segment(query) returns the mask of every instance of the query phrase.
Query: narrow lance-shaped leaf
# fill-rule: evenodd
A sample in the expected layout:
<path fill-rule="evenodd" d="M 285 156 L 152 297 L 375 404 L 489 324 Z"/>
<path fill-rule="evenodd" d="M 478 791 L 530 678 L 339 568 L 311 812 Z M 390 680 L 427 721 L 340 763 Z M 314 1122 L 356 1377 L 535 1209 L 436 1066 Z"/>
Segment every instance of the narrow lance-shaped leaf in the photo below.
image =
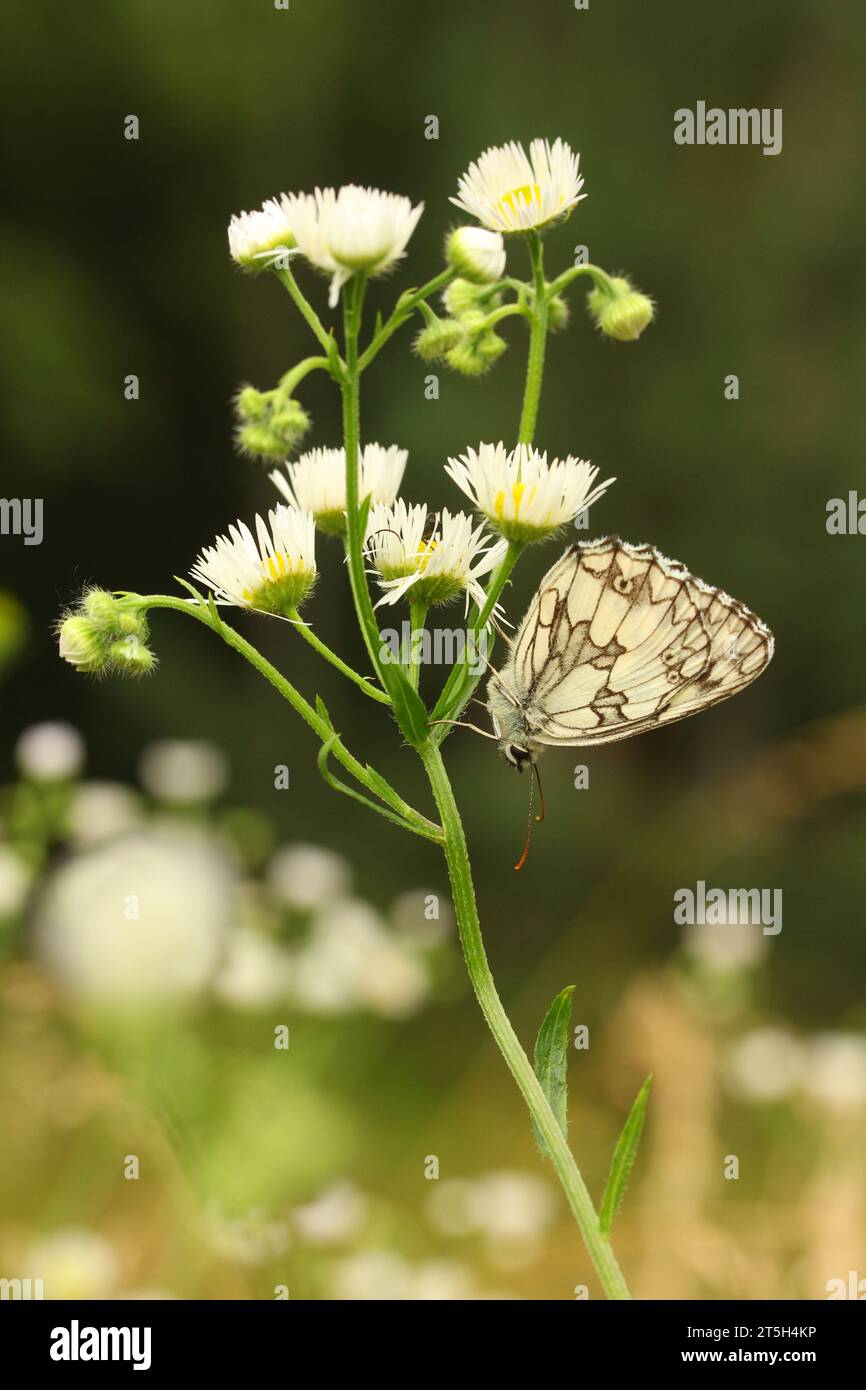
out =
<path fill-rule="evenodd" d="M 624 1195 L 636 1157 L 645 1121 L 652 1073 L 645 1081 L 634 1103 L 614 1149 L 600 1212 L 600 1227 L 603 1236 L 609 1236 Z"/>
<path fill-rule="evenodd" d="M 567 1137 L 567 1064 L 569 1040 L 569 1025 L 572 996 L 575 986 L 565 987 L 554 999 L 540 1027 L 535 1046 L 534 1068 L 562 1133 Z M 534 1137 L 541 1153 L 550 1157 L 549 1147 L 537 1126 L 533 1120 Z"/>

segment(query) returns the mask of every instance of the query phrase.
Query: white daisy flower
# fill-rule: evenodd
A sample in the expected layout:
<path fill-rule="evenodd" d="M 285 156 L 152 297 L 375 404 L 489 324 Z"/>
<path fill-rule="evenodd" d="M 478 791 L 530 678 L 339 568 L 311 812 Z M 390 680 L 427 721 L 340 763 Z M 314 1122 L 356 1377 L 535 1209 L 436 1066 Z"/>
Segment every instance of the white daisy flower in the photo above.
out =
<path fill-rule="evenodd" d="M 495 529 L 508 540 L 526 542 L 544 539 L 597 501 L 615 480 L 611 478 L 593 487 L 599 470 L 588 462 L 569 456 L 565 459 L 548 461 L 547 454 L 521 444 L 510 453 L 502 443 L 494 445 L 481 443 L 478 450 L 469 449 L 457 459 L 450 457 L 445 470 Z"/>
<path fill-rule="evenodd" d="M 316 579 L 314 520 L 311 513 L 292 507 L 279 506 L 268 513 L 267 523 L 258 514 L 255 519 L 256 537 L 242 521 L 230 527 L 228 536 L 218 536 L 213 546 L 204 548 L 191 572 L 192 576 L 206 584 L 223 603 L 267 613 L 285 615 L 300 604 L 309 593 Z"/>
<path fill-rule="evenodd" d="M 447 603 L 462 592 L 483 604 L 484 595 L 479 579 L 499 564 L 507 551 L 504 540 L 490 545 L 491 538 L 482 525 L 473 528 L 473 518 L 466 513 L 430 513 L 425 504 L 409 505 L 400 498 L 393 505 L 372 507 L 369 517 L 365 546 L 366 554 L 384 592 L 379 604 L 395 604 L 411 591 L 411 599 L 427 604 Z"/>
<path fill-rule="evenodd" d="M 295 239 L 292 227 L 292 213 L 297 201 L 283 194 L 281 200 L 267 199 L 260 210 L 233 215 L 228 225 L 228 239 L 230 255 L 240 265 L 248 269 L 266 269 L 278 258 L 292 253 L 295 248 Z"/>
<path fill-rule="evenodd" d="M 312 513 L 318 528 L 326 534 L 343 534 L 346 526 L 346 462 L 344 448 L 316 448 L 302 455 L 296 462 L 285 465 L 285 471 L 275 470 L 269 476 L 289 505 Z M 372 505 L 393 502 L 397 495 L 408 458 L 407 451 L 394 445 L 386 447 L 373 443 L 360 450 L 359 463 L 358 494 L 359 501 L 370 495 Z"/>
<path fill-rule="evenodd" d="M 497 232 L 491 232 L 479 227 L 457 227 L 449 236 L 446 248 L 447 259 L 458 275 L 473 283 L 484 284 L 494 283 L 503 277 L 506 265 L 506 255 L 503 237 Z"/>
<path fill-rule="evenodd" d="M 567 216 L 584 195 L 579 192 L 584 182 L 579 173 L 579 157 L 559 138 L 551 145 L 548 140 L 536 139 L 531 144 L 528 158 L 521 144 L 514 142 L 486 150 L 461 178 L 458 187 L 459 196 L 450 200 L 490 230 L 509 234 L 540 228 Z"/>
<path fill-rule="evenodd" d="M 329 302 L 332 308 L 336 305 L 341 288 L 355 273 L 362 272 L 371 276 L 382 274 L 404 255 L 406 246 L 423 211 L 423 203 L 413 208 L 409 198 L 348 184 L 340 189 L 316 189 L 315 194 L 298 197 L 292 205 L 291 219 L 297 247 L 313 265 L 332 274 Z"/>

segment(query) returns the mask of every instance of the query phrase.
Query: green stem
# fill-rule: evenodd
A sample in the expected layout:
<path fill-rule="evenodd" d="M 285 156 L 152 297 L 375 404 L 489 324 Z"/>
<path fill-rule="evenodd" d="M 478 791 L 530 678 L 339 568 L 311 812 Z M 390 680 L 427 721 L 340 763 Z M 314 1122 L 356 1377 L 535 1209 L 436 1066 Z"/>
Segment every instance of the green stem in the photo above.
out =
<path fill-rule="evenodd" d="M 346 372 L 341 388 L 343 409 L 343 425 L 346 472 L 347 527 L 346 538 L 347 563 L 353 600 L 362 634 L 375 670 L 385 685 L 381 669 L 381 639 L 369 592 L 363 559 L 363 535 L 359 499 L 360 400 L 360 371 L 358 359 L 358 341 L 364 286 L 363 276 L 355 276 L 344 288 L 344 320 Z"/>
<path fill-rule="evenodd" d="M 303 379 L 314 370 L 331 370 L 331 363 L 327 357 L 312 356 L 303 360 L 284 374 L 279 381 L 279 390 L 290 396 Z"/>
<path fill-rule="evenodd" d="M 434 293 L 443 288 L 457 275 L 455 270 L 448 268 L 432 279 L 419 289 L 407 292 L 399 298 L 390 318 L 376 332 L 361 356 L 358 364 L 360 372 L 365 370 L 397 329 L 410 318 L 417 307 Z"/>
<path fill-rule="evenodd" d="M 345 662 L 319 638 L 313 629 L 302 618 L 296 609 L 292 609 L 288 616 L 300 636 L 333 666 L 362 690 L 369 698 L 389 706 L 391 702 L 388 694 L 374 686 Z"/>
<path fill-rule="evenodd" d="M 423 633 L 428 609 L 428 604 L 413 601 L 410 605 L 410 638 L 408 675 L 411 686 L 417 691 L 419 685 L 421 660 L 420 641 L 416 644 L 415 633 Z"/>
<path fill-rule="evenodd" d="M 631 1296 L 609 1241 L 602 1235 L 599 1220 L 584 1181 L 533 1068 L 516 1035 L 497 992 L 484 947 L 477 910 L 468 851 L 460 815 L 438 746 L 431 740 L 419 749 L 441 818 L 444 835 L 443 846 L 453 892 L 454 904 L 466 966 L 479 1004 L 494 1039 L 519 1088 L 536 1125 L 548 1147 L 557 1174 L 605 1293 L 610 1299 L 625 1300 Z"/>
<path fill-rule="evenodd" d="M 543 270 L 543 255 L 541 239 L 537 233 L 531 232 L 527 238 L 534 282 L 534 295 L 530 310 L 531 328 L 529 355 L 525 388 L 518 434 L 518 443 L 531 444 L 534 436 L 540 402 L 548 321 L 548 302 Z"/>
<path fill-rule="evenodd" d="M 528 318 L 532 317 L 531 312 L 524 303 L 510 303 L 492 311 L 483 321 L 472 328 L 473 336 L 495 326 L 499 322 L 508 317 L 518 315 Z"/>
<path fill-rule="evenodd" d="M 217 633 L 229 646 L 245 658 L 283 697 L 315 733 L 322 743 L 330 743 L 332 754 L 355 779 L 381 799 L 386 801 L 404 819 L 423 829 L 429 839 L 441 839 L 440 829 L 409 805 L 384 778 L 369 767 L 362 764 L 346 749 L 330 724 L 264 656 L 235 630 L 226 624 L 207 604 L 166 595 L 129 595 L 124 596 L 135 601 L 134 606 L 139 612 L 151 609 L 169 609 L 187 614 Z"/>
<path fill-rule="evenodd" d="M 563 273 L 547 287 L 548 300 L 568 287 L 579 275 L 590 275 L 598 286 L 611 294 L 615 293 L 610 276 L 600 267 L 590 264 L 585 264 L 578 266 L 571 267 Z"/>
<path fill-rule="evenodd" d="M 473 675 L 468 668 L 469 657 L 467 651 L 462 662 L 453 668 L 440 694 L 431 717 L 435 720 L 458 717 L 483 677 L 483 673 Z M 492 576 L 486 592 L 484 605 L 476 611 L 468 627 L 477 640 L 487 627 L 495 606 L 524 548 L 522 543 L 511 541 L 505 555 Z M 437 742 L 441 744 L 451 731 L 451 726 L 439 723 L 433 734 Z"/>
<path fill-rule="evenodd" d="M 315 311 L 299 287 L 290 268 L 287 266 L 274 269 L 277 277 L 289 293 L 293 301 L 322 347 L 330 354 L 333 344 L 333 338 L 324 327 Z"/>

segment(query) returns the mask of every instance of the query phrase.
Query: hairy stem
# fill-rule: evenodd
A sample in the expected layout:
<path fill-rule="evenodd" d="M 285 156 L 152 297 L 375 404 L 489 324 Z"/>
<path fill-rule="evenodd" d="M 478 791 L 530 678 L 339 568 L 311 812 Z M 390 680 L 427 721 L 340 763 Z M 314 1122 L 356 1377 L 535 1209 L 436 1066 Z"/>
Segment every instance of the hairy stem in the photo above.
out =
<path fill-rule="evenodd" d="M 453 668 L 443 688 L 432 715 L 433 719 L 457 718 L 474 692 L 483 677 L 483 672 L 474 675 L 470 670 L 468 655 L 464 654 L 463 662 Z M 511 542 L 502 561 L 493 574 L 487 589 L 483 606 L 476 610 L 470 622 L 470 631 L 477 641 L 485 631 L 496 604 L 524 547 L 521 543 Z M 452 730 L 448 724 L 439 724 L 435 732 L 436 741 L 441 743 Z"/>
<path fill-rule="evenodd" d="M 420 677 L 421 657 L 421 643 L 423 639 L 420 635 L 424 630 L 427 614 L 427 604 L 412 602 L 410 606 L 410 638 L 408 675 L 410 683 L 414 689 L 418 689 Z"/>
<path fill-rule="evenodd" d="M 533 1068 L 513 1028 L 497 992 L 484 947 L 477 910 L 469 856 L 462 823 L 438 745 L 432 740 L 418 749 L 432 788 L 444 831 L 444 850 L 453 892 L 454 904 L 467 969 L 485 1020 L 504 1059 L 549 1150 L 557 1174 L 605 1293 L 610 1299 L 625 1300 L 631 1296 L 609 1241 L 602 1235 L 599 1220 L 586 1185 Z"/>
<path fill-rule="evenodd" d="M 541 240 L 538 233 L 528 233 L 527 241 L 533 271 L 534 293 L 531 309 L 531 329 L 529 355 L 525 388 L 518 434 L 518 443 L 529 444 L 533 441 L 540 401 L 548 323 L 548 302 L 543 270 L 543 254 Z"/>
<path fill-rule="evenodd" d="M 448 268 L 433 278 L 420 288 L 401 295 L 390 318 L 377 330 L 358 361 L 361 372 L 366 369 L 396 330 L 411 317 L 412 313 L 435 292 L 447 286 L 457 273 L 453 269 Z"/>
<path fill-rule="evenodd" d="M 358 761 L 345 747 L 326 718 L 303 697 L 286 677 L 280 672 L 250 643 L 222 620 L 208 604 L 166 595 L 125 595 L 135 601 L 135 607 L 142 612 L 152 609 L 168 609 L 185 613 L 217 633 L 227 644 L 245 658 L 287 701 L 313 731 L 322 743 L 328 743 L 334 756 L 352 776 L 375 795 L 384 800 L 404 819 L 421 828 L 428 838 L 440 839 L 439 828 L 408 804 L 382 776 Z"/>
<path fill-rule="evenodd" d="M 364 288 L 363 276 L 355 276 L 346 286 L 344 292 L 344 317 L 346 376 L 341 388 L 343 408 L 343 426 L 346 469 L 347 531 L 346 540 L 347 562 L 353 599 L 361 631 L 375 670 L 381 679 L 381 639 L 370 596 L 363 561 L 363 537 L 359 493 L 360 408 L 360 372 L 358 360 L 358 340 Z"/>
<path fill-rule="evenodd" d="M 296 609 L 292 609 L 289 617 L 299 635 L 320 655 L 345 676 L 355 684 L 370 698 L 380 703 L 391 705 L 390 697 L 382 690 L 374 686 L 345 662 L 319 638 L 311 626 L 304 621 Z"/>

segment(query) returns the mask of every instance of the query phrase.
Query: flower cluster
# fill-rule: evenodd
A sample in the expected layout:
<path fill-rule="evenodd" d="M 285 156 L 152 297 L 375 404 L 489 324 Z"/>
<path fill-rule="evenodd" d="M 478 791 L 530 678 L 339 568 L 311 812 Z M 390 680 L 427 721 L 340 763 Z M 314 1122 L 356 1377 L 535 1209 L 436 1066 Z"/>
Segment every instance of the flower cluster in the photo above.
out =
<path fill-rule="evenodd" d="M 263 393 L 248 385 L 241 388 L 235 399 L 235 408 L 238 422 L 236 434 L 237 443 L 241 451 L 252 457 L 282 460 L 299 443 L 310 427 L 311 421 L 303 407 L 281 386 Z"/>
<path fill-rule="evenodd" d="M 60 656 L 80 671 L 96 674 L 113 674 L 137 676 L 153 672 L 158 661 L 147 645 L 149 633 L 145 616 L 132 605 L 102 590 L 92 588 L 84 596 L 79 606 L 65 613 L 58 626 Z"/>
<path fill-rule="evenodd" d="M 318 189 L 312 194 L 283 194 L 280 199 L 269 199 L 260 211 L 233 217 L 229 226 L 229 253 L 244 268 L 258 268 L 292 252 L 302 255 L 310 264 L 332 276 L 329 303 L 336 306 L 342 286 L 358 271 L 374 277 L 387 271 L 401 257 L 423 211 L 423 203 L 413 207 L 409 198 L 349 184 L 336 191 L 332 188 Z"/>

